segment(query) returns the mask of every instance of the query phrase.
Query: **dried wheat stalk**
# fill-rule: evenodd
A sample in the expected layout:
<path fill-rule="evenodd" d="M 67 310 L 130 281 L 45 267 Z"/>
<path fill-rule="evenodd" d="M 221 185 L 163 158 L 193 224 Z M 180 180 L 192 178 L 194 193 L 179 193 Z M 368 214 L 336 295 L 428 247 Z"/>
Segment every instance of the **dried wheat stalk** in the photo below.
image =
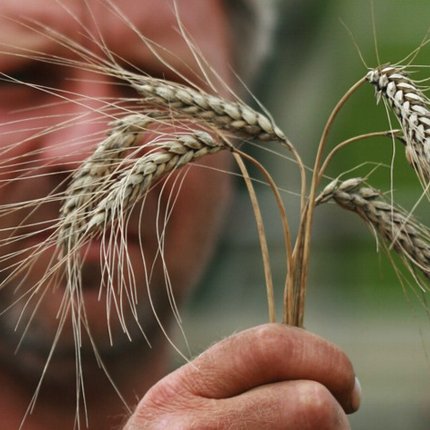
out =
<path fill-rule="evenodd" d="M 382 96 L 393 110 L 401 126 L 406 147 L 406 157 L 417 173 L 423 184 L 427 184 L 430 178 L 430 101 L 413 80 L 408 75 L 402 67 L 392 66 L 381 66 L 368 72 L 366 77 L 369 82 L 375 86 L 378 102 Z"/>
<path fill-rule="evenodd" d="M 153 182 L 177 168 L 204 155 L 226 148 L 226 140 L 221 144 L 216 143 L 207 132 L 197 132 L 186 135 L 178 135 L 172 140 L 158 144 L 158 152 L 146 154 L 142 159 L 134 159 L 135 166 L 124 166 L 121 162 L 125 150 L 135 144 L 139 134 L 145 131 L 153 122 L 164 123 L 188 121 L 205 126 L 216 134 L 223 136 L 226 132 L 238 137 L 245 137 L 263 141 L 271 140 L 280 141 L 292 150 L 292 147 L 283 133 L 270 118 L 237 101 L 230 101 L 178 83 L 136 75 L 122 70 L 120 75 L 133 86 L 142 98 L 141 103 L 151 106 L 149 115 L 133 114 L 113 123 L 113 128 L 106 139 L 98 145 L 95 151 L 74 174 L 66 192 L 65 199 L 60 215 L 62 219 L 59 231 L 59 243 L 69 249 L 75 245 L 77 238 L 103 224 L 111 221 L 114 213 L 120 215 L 121 211 L 112 206 L 114 202 L 122 208 L 130 206 L 135 198 L 149 189 Z M 113 168 L 121 177 L 118 183 L 113 172 Z"/>
<path fill-rule="evenodd" d="M 393 249 L 413 268 L 418 268 L 426 277 L 430 279 L 430 232 L 428 228 L 410 216 L 407 211 L 388 202 L 384 201 L 379 191 L 363 185 L 364 180 L 360 178 L 355 178 L 344 181 L 333 180 L 318 197 L 316 203 L 320 204 L 332 199 L 342 207 L 358 214 L 387 245 L 389 249 Z"/>

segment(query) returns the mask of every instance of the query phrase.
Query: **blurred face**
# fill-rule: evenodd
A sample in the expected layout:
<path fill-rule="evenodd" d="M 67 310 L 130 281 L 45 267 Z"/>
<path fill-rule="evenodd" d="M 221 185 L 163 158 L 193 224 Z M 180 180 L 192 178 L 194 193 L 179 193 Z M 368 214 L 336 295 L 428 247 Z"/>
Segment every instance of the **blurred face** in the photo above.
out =
<path fill-rule="evenodd" d="M 121 12 L 113 10 L 107 2 L 71 0 L 3 0 L 0 4 L 0 51 L 0 71 L 17 80 L 34 83 L 44 89 L 8 82 L 0 82 L 0 249 L 1 303 L 7 311 L 0 317 L 2 358 L 38 371 L 45 361 L 60 323 L 58 315 L 67 315 L 56 349 L 58 363 L 74 362 L 74 340 L 70 314 L 78 312 L 75 302 L 71 306 L 63 267 L 53 260 L 55 227 L 69 176 L 94 149 L 109 130 L 109 122 L 126 114 L 129 108 L 139 110 L 139 104 L 130 100 L 135 94 L 116 79 L 96 73 L 82 64 L 93 54 L 104 59 L 108 51 L 125 67 L 133 66 L 152 75 L 180 80 L 142 43 L 141 35 L 157 43 L 166 60 L 189 79 L 197 80 L 198 67 L 189 48 L 177 31 L 177 20 L 170 0 L 116 0 L 115 4 Z M 166 287 L 170 282 L 178 299 L 195 283 L 210 254 L 229 193 L 229 176 L 218 172 L 229 168 L 229 156 L 221 154 L 213 156 L 159 185 L 147 195 L 144 206 L 137 205 L 131 215 L 124 234 L 127 244 L 127 256 L 111 258 L 111 293 L 107 295 L 99 262 L 104 241 L 95 238 L 85 249 L 82 268 L 82 301 L 88 326 L 99 349 L 107 354 L 125 351 L 129 344 L 123 323 L 134 339 L 139 329 L 127 305 L 127 293 L 119 291 L 123 284 L 132 285 L 139 302 L 139 319 L 145 332 L 150 333 L 155 320 L 148 305 L 148 287 L 157 313 L 165 322 L 171 314 Z M 181 22 L 206 59 L 227 83 L 230 79 L 227 25 L 221 0 L 176 0 Z M 86 60 L 72 47 L 72 41 L 89 52 Z M 25 331 L 25 335 L 17 357 L 12 353 Z M 48 55 L 53 61 L 36 61 L 40 54 Z M 83 330 L 83 350 L 91 348 Z M 160 234 L 162 238 L 164 259 L 159 258 Z M 59 42 L 55 32 L 61 33 L 69 42 Z M 111 348 L 107 323 L 108 319 L 113 341 Z M 173 129 L 165 127 L 162 132 L 172 133 Z M 148 135 L 141 138 L 142 144 L 149 139 Z"/>

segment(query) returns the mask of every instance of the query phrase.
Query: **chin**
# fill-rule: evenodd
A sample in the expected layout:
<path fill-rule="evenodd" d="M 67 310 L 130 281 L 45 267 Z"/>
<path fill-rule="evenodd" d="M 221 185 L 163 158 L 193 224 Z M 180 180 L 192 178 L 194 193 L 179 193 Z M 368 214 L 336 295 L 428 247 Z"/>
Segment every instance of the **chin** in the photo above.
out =
<path fill-rule="evenodd" d="M 142 259 L 136 245 L 130 245 L 128 258 L 136 269 L 133 273 L 133 284 L 137 289 L 132 293 L 140 295 L 134 304 L 130 304 L 130 290 L 125 290 L 124 278 L 112 277 L 107 280 L 100 262 L 100 250 L 96 251 L 97 243 L 86 255 L 81 271 L 82 288 L 70 293 L 64 277 L 57 275 L 40 282 L 46 272 L 53 263 L 53 249 L 49 249 L 37 256 L 35 263 L 27 266 L 19 279 L 16 275 L 0 289 L 0 298 L 4 311 L 0 317 L 0 331 L 3 340 L 0 345 L 0 358 L 19 374 L 27 378 L 40 378 L 43 373 L 44 382 L 65 385 L 75 384 L 77 369 L 84 374 L 100 373 L 99 358 L 108 366 L 115 367 L 115 363 L 134 355 L 141 358 L 149 353 L 158 325 L 154 315 L 154 309 L 162 324 L 168 324 L 171 313 L 164 283 L 158 269 L 154 270 L 151 281 L 151 298 L 153 306 L 149 304 L 146 285 L 146 275 L 141 263 L 136 260 Z M 49 361 L 47 371 L 43 370 Z M 118 261 L 113 267 L 118 267 Z"/>

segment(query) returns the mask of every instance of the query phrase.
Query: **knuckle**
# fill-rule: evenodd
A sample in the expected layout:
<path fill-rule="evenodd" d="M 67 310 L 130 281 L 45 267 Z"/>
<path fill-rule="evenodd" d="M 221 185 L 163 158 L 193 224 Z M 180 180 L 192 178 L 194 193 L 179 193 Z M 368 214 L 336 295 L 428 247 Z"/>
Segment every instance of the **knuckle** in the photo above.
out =
<path fill-rule="evenodd" d="M 306 424 L 304 428 L 309 429 L 329 430 L 340 429 L 345 429 L 349 428 L 345 417 L 339 404 L 327 388 L 321 384 L 313 381 L 303 381 L 298 392 L 298 404 L 297 413 L 302 415 L 302 421 Z"/>
<path fill-rule="evenodd" d="M 259 347 L 264 356 L 269 352 L 279 352 L 281 345 L 282 349 L 289 348 L 293 348 L 296 342 L 292 342 L 290 338 L 289 333 L 284 326 L 280 324 L 273 324 L 265 324 L 260 326 L 255 329 L 254 338 L 255 341 L 254 346 Z"/>

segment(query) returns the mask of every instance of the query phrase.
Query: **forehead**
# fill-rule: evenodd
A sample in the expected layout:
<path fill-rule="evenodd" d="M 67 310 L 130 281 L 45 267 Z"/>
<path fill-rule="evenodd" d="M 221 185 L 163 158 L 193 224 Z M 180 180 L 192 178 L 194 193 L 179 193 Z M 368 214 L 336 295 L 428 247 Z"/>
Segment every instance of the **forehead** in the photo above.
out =
<path fill-rule="evenodd" d="M 71 52 L 51 37 L 47 36 L 46 27 L 92 50 L 95 45 L 91 40 L 99 40 L 110 50 L 122 58 L 139 66 L 151 68 L 159 63 L 145 44 L 145 40 L 151 40 L 163 48 L 165 55 L 173 65 L 182 68 L 181 63 L 193 64 L 193 55 L 183 38 L 178 33 L 179 22 L 213 67 L 219 71 L 225 66 L 226 60 L 225 55 L 228 51 L 228 26 L 224 8 L 221 0 L 125 0 L 106 1 L 94 0 L 0 0 L 0 51 L 18 54 L 18 56 L 0 55 L 0 60 L 3 71 L 17 62 L 24 61 L 20 54 L 40 52 L 56 55 L 67 55 Z"/>

